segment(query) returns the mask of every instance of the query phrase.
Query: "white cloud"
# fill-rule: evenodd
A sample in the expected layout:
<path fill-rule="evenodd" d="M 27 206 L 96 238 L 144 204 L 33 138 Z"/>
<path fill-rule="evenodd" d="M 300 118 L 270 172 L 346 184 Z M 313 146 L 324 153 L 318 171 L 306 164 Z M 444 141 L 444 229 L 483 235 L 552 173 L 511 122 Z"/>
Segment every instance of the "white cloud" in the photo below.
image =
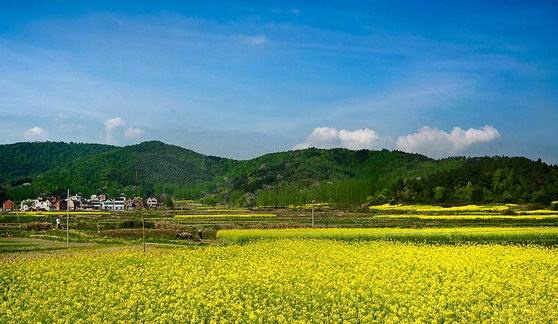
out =
<path fill-rule="evenodd" d="M 338 134 L 340 140 L 344 147 L 355 150 L 359 149 L 370 148 L 375 141 L 379 139 L 379 137 L 375 131 L 371 129 L 365 128 L 367 129 L 360 129 L 353 131 L 341 130 Z"/>
<path fill-rule="evenodd" d="M 436 128 L 425 127 L 421 128 L 418 132 L 399 137 L 396 143 L 397 148 L 403 151 L 410 152 L 419 153 L 438 158 L 457 154 L 462 152 L 474 145 L 491 142 L 501 138 L 499 131 L 491 125 L 486 125 L 480 129 L 470 128 L 466 131 L 456 126 L 450 133 Z"/>
<path fill-rule="evenodd" d="M 124 125 L 126 123 L 119 117 L 115 117 L 117 118 L 112 118 L 106 121 L 105 122 L 105 129 L 111 130 L 117 127 Z"/>
<path fill-rule="evenodd" d="M 319 127 L 314 129 L 305 141 L 294 146 L 293 149 L 303 149 L 312 147 L 321 148 L 328 148 L 341 147 L 353 150 L 366 149 L 395 148 L 408 152 L 424 154 L 431 157 L 438 158 L 456 155 L 464 152 L 473 146 L 494 141 L 501 138 L 499 131 L 491 125 L 486 125 L 480 129 L 470 128 L 466 130 L 456 127 L 450 132 L 445 131 L 430 127 L 424 127 L 414 133 L 398 137 L 395 143 L 392 137 L 381 137 L 373 130 L 368 128 L 353 130 L 339 130 L 329 127 Z"/>
<path fill-rule="evenodd" d="M 44 141 L 48 140 L 48 132 L 42 128 L 40 127 L 34 127 L 25 131 L 23 135 L 25 139 L 29 140 L 30 141 Z"/>
<path fill-rule="evenodd" d="M 124 120 L 119 117 L 109 119 L 104 122 L 105 129 L 106 143 L 113 144 L 115 143 L 113 136 L 113 130 L 117 128 L 122 126 L 125 124 Z"/>
<path fill-rule="evenodd" d="M 136 139 L 140 137 L 145 133 L 141 128 L 129 127 L 128 127 L 124 133 L 124 135 L 128 138 L 132 139 Z"/>
<path fill-rule="evenodd" d="M 268 41 L 267 37 L 264 35 L 241 35 L 236 37 L 239 42 L 246 45 L 257 46 L 265 45 Z"/>
<path fill-rule="evenodd" d="M 312 147 L 323 148 L 342 147 L 354 150 L 363 149 L 371 149 L 379 138 L 378 134 L 373 130 L 368 128 L 362 129 L 358 129 L 353 131 L 347 130 L 338 130 L 334 128 L 326 127 L 319 127 L 314 129 L 310 135 L 307 138 L 305 142 L 295 145 L 292 149 L 302 149 Z"/>
<path fill-rule="evenodd" d="M 319 127 L 314 129 L 310 135 L 308 136 L 307 141 L 311 143 L 315 143 L 319 145 L 322 144 L 326 144 L 336 140 L 338 136 L 338 132 L 335 128 L 325 127 Z"/>

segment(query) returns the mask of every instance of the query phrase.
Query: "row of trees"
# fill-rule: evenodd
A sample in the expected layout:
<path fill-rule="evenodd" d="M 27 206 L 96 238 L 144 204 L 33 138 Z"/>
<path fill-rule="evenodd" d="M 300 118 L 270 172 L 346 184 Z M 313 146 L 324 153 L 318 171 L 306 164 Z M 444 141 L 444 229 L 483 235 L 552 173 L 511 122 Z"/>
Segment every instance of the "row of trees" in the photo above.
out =
<path fill-rule="evenodd" d="M 277 206 L 300 205 L 310 203 L 313 201 L 325 202 L 338 205 L 358 205 L 365 201 L 368 195 L 376 189 L 376 182 L 371 180 L 349 179 L 341 180 L 318 183 L 307 187 L 295 184 L 287 184 L 275 189 L 264 189 L 257 192 L 256 206 Z"/>

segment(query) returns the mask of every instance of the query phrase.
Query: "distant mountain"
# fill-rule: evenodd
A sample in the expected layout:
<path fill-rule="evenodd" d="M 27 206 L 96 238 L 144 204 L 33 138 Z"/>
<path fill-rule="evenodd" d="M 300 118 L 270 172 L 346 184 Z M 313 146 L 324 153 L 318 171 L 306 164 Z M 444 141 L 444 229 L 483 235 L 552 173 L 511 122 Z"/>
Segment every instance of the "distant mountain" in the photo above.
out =
<path fill-rule="evenodd" d="M 44 194 L 62 195 L 66 189 L 86 195 L 97 193 L 136 195 L 158 195 L 165 193 L 180 198 L 201 198 L 208 203 L 225 202 L 244 205 L 281 206 L 306 203 L 314 200 L 346 205 L 358 205 L 365 202 L 377 203 L 390 202 L 427 203 L 524 202 L 545 204 L 558 199 L 558 167 L 524 158 L 492 157 L 474 158 L 459 157 L 436 160 L 421 155 L 387 150 L 308 149 L 268 154 L 251 160 L 240 161 L 204 155 L 176 146 L 153 141 L 124 147 L 93 144 L 37 143 L 22 143 L 0 146 L 0 196 L 18 199 Z M 31 186 L 22 184 L 31 181 Z"/>

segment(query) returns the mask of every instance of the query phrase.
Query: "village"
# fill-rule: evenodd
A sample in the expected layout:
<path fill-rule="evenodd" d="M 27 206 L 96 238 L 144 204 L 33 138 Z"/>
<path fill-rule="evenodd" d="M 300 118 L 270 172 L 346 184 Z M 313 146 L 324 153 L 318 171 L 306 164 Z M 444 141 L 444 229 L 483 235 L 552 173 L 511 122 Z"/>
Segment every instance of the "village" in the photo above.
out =
<path fill-rule="evenodd" d="M 89 199 L 78 195 L 70 196 L 70 199 L 62 199 L 58 197 L 39 197 L 35 199 L 29 199 L 21 201 L 18 211 L 92 211 L 96 210 L 111 211 L 129 211 L 146 208 L 152 209 L 159 206 L 158 200 L 154 197 L 150 197 L 145 200 L 140 197 L 127 198 L 123 195 L 110 199 L 103 193 L 98 195 L 91 195 Z M 5 200 L 2 206 L 4 211 L 16 211 L 16 204 L 11 200 Z"/>

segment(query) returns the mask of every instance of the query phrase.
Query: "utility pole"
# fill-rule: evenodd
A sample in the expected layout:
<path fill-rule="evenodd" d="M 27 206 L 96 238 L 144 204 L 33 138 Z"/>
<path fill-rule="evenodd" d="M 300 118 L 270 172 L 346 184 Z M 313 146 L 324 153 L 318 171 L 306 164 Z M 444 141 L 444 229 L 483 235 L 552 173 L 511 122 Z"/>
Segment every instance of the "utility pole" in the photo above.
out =
<path fill-rule="evenodd" d="M 66 245 L 68 249 L 69 247 L 69 209 L 70 195 L 70 191 L 68 188 L 67 193 L 67 206 L 66 229 Z"/>

